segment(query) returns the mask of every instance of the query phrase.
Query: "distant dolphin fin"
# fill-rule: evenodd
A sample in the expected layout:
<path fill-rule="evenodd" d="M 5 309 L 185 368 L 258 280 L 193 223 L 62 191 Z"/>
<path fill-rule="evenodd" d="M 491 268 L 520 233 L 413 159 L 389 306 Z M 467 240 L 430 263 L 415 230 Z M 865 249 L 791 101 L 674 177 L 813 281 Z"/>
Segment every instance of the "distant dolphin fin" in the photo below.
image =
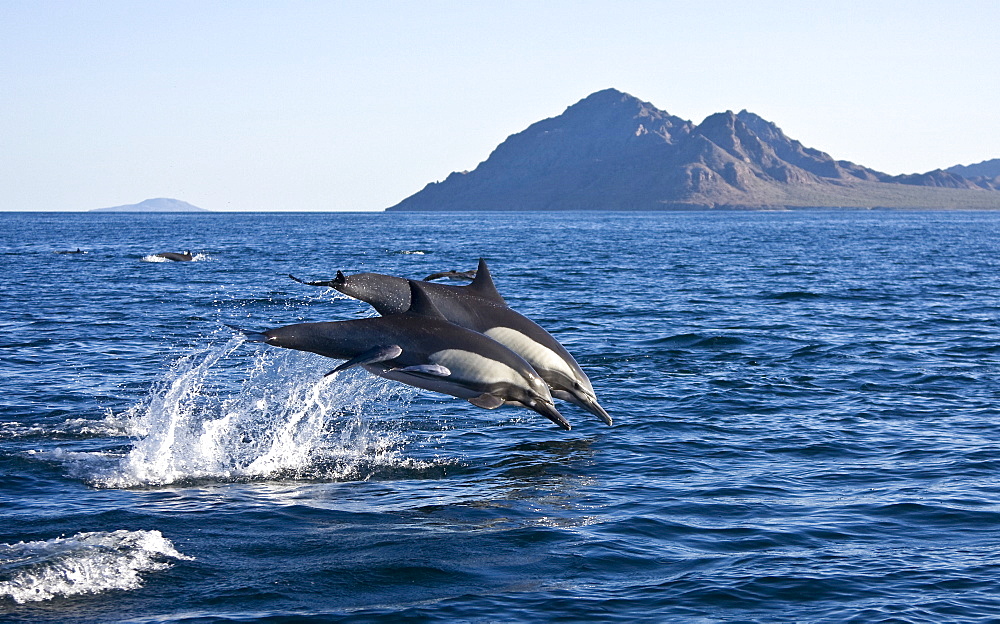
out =
<path fill-rule="evenodd" d="M 468 399 L 469 402 L 474 405 L 486 409 L 495 409 L 504 404 L 504 400 L 485 392 L 484 394 Z"/>
<path fill-rule="evenodd" d="M 439 310 L 427 294 L 424 286 L 421 282 L 413 280 L 408 280 L 410 288 L 411 301 L 408 312 L 416 315 L 433 318 L 445 319 L 444 315 Z"/>
<path fill-rule="evenodd" d="M 402 354 L 402 348 L 396 345 L 374 347 L 344 362 L 325 375 L 327 376 L 357 366 L 382 362 L 393 359 Z"/>
<path fill-rule="evenodd" d="M 247 341 L 254 342 L 267 342 L 267 337 L 264 333 L 248 330 L 235 326 L 227 324 L 223 324 L 227 327 L 242 335 Z"/>
<path fill-rule="evenodd" d="M 444 366 L 436 364 L 426 364 L 422 365 L 418 365 L 405 367 L 406 368 L 394 369 L 403 372 L 407 372 L 423 374 L 442 377 L 447 377 L 451 375 L 451 370 Z"/>
<path fill-rule="evenodd" d="M 470 285 L 467 286 L 470 292 L 480 297 L 493 301 L 498 304 L 506 306 L 506 302 L 497 290 L 486 262 L 484 258 L 480 258 L 478 267 L 475 277 Z"/>

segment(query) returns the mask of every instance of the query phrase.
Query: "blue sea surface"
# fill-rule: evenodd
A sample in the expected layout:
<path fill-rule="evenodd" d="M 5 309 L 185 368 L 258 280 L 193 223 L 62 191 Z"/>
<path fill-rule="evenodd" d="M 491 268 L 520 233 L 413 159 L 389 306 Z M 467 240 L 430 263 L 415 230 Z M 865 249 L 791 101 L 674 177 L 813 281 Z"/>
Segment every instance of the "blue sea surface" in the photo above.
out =
<path fill-rule="evenodd" d="M 1000 212 L 803 211 L 655 213 L 0 214 L 0 622 L 864 622 L 982 622 L 1000 619 Z M 612 428 L 572 405 L 559 404 L 574 429 L 565 432 L 531 411 L 507 406 L 493 411 L 377 378 L 357 368 L 324 378 L 334 360 L 248 342 L 226 325 L 255 329 L 373 315 L 369 307 L 331 290 L 292 282 L 369 271 L 419 278 L 436 271 L 473 269 L 484 256 L 507 303 L 549 330 L 577 358 L 615 422 Z M 198 254 L 195 262 L 155 262 L 150 254 L 189 249 Z"/>

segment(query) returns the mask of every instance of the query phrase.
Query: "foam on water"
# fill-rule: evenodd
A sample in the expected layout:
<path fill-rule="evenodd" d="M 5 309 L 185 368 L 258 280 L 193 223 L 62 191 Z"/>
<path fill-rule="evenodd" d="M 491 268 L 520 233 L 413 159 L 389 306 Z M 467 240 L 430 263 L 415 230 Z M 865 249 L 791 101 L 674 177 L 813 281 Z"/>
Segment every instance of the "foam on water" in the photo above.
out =
<path fill-rule="evenodd" d="M 298 352 L 263 350 L 248 360 L 242 337 L 181 357 L 144 400 L 120 415 L 109 415 L 110 422 L 125 422 L 127 434 L 135 440 L 126 455 L 58 450 L 38 454 L 67 465 L 71 473 L 98 487 L 143 487 L 201 480 L 253 480 L 282 478 L 331 480 L 366 477 L 365 470 L 380 466 L 416 467 L 399 452 L 405 438 L 390 427 L 371 428 L 369 421 L 383 409 L 405 407 L 410 390 L 365 373 L 350 372 L 323 377 L 334 364 L 329 359 Z"/>
<path fill-rule="evenodd" d="M 142 531 L 119 530 L 110 532 L 83 532 L 68 538 L 61 537 L 45 541 L 20 542 L 15 544 L 0 544 L 0 598 L 11 599 L 19 604 L 48 600 L 57 597 L 96 593 L 114 589 L 125 590 L 136 589 L 142 586 L 144 573 L 170 568 L 167 559 L 184 560 L 193 559 L 178 552 L 169 540 L 156 530 Z"/>
<path fill-rule="evenodd" d="M 174 261 L 154 254 L 150 254 L 142 257 L 139 261 L 146 262 L 158 263 L 165 262 L 174 262 Z M 195 262 L 202 261 L 207 261 L 211 259 L 209 255 L 204 253 L 198 253 L 193 255 L 191 261 Z"/>

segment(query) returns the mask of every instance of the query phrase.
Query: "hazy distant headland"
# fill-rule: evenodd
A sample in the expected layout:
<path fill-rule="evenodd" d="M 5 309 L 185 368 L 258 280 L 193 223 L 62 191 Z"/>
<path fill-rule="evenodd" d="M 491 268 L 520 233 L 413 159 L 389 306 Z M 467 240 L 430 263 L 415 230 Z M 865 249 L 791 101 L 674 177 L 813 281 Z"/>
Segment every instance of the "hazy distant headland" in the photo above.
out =
<path fill-rule="evenodd" d="M 141 203 L 94 209 L 89 212 L 113 212 L 156 213 L 179 212 L 209 212 L 209 211 L 180 200 L 168 198 L 156 198 L 144 200 Z"/>
<path fill-rule="evenodd" d="M 671 115 L 624 92 L 610 89 L 591 94 L 556 117 L 540 121 L 509 137 L 472 171 L 454 172 L 441 182 L 433 182 L 387 211 L 466 210 L 639 210 L 676 209 L 778 209 L 795 208 L 1000 209 L 1000 159 L 919 174 L 894 176 L 832 157 L 786 136 L 777 125 L 745 110 L 712 114 L 698 125 Z"/>

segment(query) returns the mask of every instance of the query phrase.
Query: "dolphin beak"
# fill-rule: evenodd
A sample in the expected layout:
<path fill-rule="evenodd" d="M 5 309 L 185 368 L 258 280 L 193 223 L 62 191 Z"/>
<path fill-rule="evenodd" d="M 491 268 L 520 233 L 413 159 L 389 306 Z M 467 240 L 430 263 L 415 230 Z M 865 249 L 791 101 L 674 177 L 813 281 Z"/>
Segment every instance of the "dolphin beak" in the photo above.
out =
<path fill-rule="evenodd" d="M 573 391 L 567 390 L 553 390 L 552 395 L 561 400 L 567 401 L 595 415 L 608 425 L 612 425 L 612 418 L 599 404 L 593 395 L 578 389 Z"/>
<path fill-rule="evenodd" d="M 569 423 L 557 410 L 552 403 L 548 403 L 536 400 L 529 407 L 533 410 L 551 420 L 565 430 L 570 430 L 571 427 Z"/>
<path fill-rule="evenodd" d="M 612 418 L 597 401 L 593 396 L 586 396 L 581 398 L 581 407 L 600 418 L 605 423 L 610 426 L 613 424 Z"/>

